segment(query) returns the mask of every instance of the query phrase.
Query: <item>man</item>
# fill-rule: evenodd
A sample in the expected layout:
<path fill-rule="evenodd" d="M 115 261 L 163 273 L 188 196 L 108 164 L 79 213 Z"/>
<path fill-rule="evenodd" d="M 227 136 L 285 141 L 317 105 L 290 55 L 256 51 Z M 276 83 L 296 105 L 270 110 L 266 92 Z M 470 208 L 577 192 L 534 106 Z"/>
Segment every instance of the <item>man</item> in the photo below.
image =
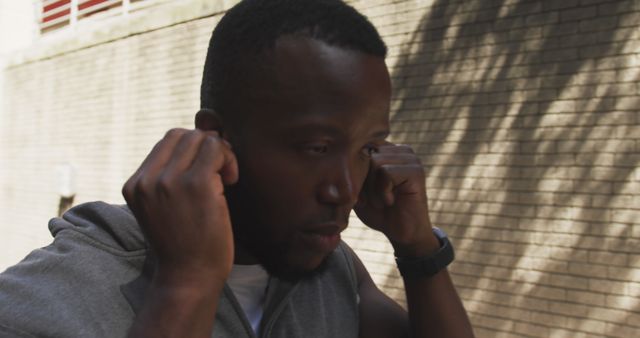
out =
<path fill-rule="evenodd" d="M 0 333 L 11 336 L 30 336 L 235 337 L 473 337 L 469 321 L 444 266 L 453 258 L 450 245 L 441 232 L 433 231 L 428 215 L 423 168 L 411 148 L 384 141 L 389 134 L 390 78 L 384 60 L 386 48 L 372 24 L 341 0 L 245 0 L 230 10 L 216 27 L 209 45 L 195 130 L 172 129 L 161 139 L 122 189 L 129 208 L 96 203 L 79 206 L 49 224 L 55 239 L 51 246 L 38 250 L 0 276 Z M 361 262 L 340 238 L 352 208 L 366 225 L 383 232 L 392 244 L 404 277 L 409 314 L 376 287 Z"/>

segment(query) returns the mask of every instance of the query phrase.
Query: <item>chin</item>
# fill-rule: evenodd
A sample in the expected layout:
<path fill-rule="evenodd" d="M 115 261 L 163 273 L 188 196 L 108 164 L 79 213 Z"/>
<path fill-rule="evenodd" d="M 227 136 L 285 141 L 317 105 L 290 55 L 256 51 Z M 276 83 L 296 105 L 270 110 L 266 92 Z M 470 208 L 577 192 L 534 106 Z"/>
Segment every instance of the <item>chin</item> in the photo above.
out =
<path fill-rule="evenodd" d="M 266 247 L 256 248 L 252 248 L 253 255 L 269 274 L 280 279 L 293 282 L 313 277 L 323 272 L 326 268 L 328 255 L 311 255 L 307 253 L 299 253 L 284 245 L 278 245 L 270 248 Z"/>
<path fill-rule="evenodd" d="M 273 265 L 269 266 L 263 263 L 261 263 L 269 273 L 277 278 L 288 281 L 293 282 L 311 278 L 324 272 L 327 267 L 327 259 L 326 257 L 317 262 L 308 262 L 304 264 L 290 264 L 292 263 Z"/>

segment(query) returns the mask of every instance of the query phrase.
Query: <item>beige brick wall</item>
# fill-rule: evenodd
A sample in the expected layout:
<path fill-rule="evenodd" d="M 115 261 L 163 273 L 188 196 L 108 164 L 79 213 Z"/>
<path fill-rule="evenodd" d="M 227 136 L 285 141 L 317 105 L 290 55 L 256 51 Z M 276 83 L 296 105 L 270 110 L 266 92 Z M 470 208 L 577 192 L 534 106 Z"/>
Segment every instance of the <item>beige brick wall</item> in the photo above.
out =
<path fill-rule="evenodd" d="M 554 1 L 360 1 L 354 2 L 377 24 L 391 48 L 389 60 L 395 89 L 392 123 L 394 141 L 411 144 L 421 156 L 428 172 L 428 185 L 433 222 L 448 231 L 457 249 L 458 261 L 450 268 L 480 337 L 634 337 L 640 334 L 640 169 L 640 111 L 640 1 L 592 1 L 576 0 Z M 388 259 L 371 252 L 369 256 L 382 262 L 375 269 L 380 282 L 396 289 L 401 286 Z M 373 251 L 377 244 L 355 242 L 362 250 Z"/>
<path fill-rule="evenodd" d="M 451 270 L 479 337 L 634 337 L 640 329 L 640 233 L 639 211 L 640 163 L 640 85 L 640 3 L 633 1 L 416 0 L 412 1 L 362 0 L 350 2 L 370 17 L 391 48 L 388 60 L 395 87 L 392 117 L 393 141 L 411 144 L 421 156 L 426 169 L 433 222 L 447 231 L 456 245 L 458 259 Z M 71 162 L 77 170 L 77 202 L 99 199 L 121 203 L 119 188 L 153 144 L 170 126 L 190 127 L 198 102 L 198 88 L 207 40 L 221 9 L 233 0 L 215 8 L 201 5 L 157 14 L 162 20 L 148 16 L 116 34 L 103 27 L 91 34 L 82 31 L 68 42 L 43 41 L 37 51 L 18 56 L 4 72 L 5 84 L 0 141 L 0 229 L 0 267 L 12 264 L 34 247 L 50 241 L 44 224 L 57 210 L 56 166 Z M 387 244 L 380 235 L 368 230 L 355 220 L 344 236 L 364 260 L 378 285 L 402 303 L 404 294 Z"/>
<path fill-rule="evenodd" d="M 0 266 L 5 267 L 16 262 L 32 249 L 51 242 L 46 225 L 49 218 L 57 214 L 59 198 L 57 167 L 69 163 L 76 169 L 76 204 L 93 200 L 104 200 L 117 203 L 124 202 L 120 192 L 123 183 L 137 167 L 156 141 L 171 127 L 191 127 L 194 115 L 199 106 L 199 84 L 209 36 L 218 18 L 210 16 L 221 8 L 204 6 L 209 17 L 199 18 L 201 7 L 168 7 L 126 18 L 119 18 L 112 22 L 78 27 L 78 32 L 56 32 L 55 36 L 47 36 L 31 50 L 15 56 L 4 72 L 5 86 L 0 137 L 0 214 L 5 221 L 0 224 Z M 190 1 L 195 5 L 207 1 Z"/>

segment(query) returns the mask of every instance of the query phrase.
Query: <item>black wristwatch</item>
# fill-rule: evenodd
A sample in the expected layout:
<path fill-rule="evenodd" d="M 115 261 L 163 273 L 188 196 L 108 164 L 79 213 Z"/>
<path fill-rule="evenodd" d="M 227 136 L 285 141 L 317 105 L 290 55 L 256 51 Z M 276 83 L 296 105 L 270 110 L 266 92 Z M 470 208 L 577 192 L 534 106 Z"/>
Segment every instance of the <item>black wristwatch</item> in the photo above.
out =
<path fill-rule="evenodd" d="M 445 232 L 436 227 L 433 227 L 433 232 L 440 244 L 440 248 L 436 253 L 429 256 L 409 258 L 396 257 L 396 262 L 401 275 L 405 278 L 416 279 L 414 278 L 429 277 L 433 276 L 446 267 L 453 261 L 455 256 L 453 248 Z"/>

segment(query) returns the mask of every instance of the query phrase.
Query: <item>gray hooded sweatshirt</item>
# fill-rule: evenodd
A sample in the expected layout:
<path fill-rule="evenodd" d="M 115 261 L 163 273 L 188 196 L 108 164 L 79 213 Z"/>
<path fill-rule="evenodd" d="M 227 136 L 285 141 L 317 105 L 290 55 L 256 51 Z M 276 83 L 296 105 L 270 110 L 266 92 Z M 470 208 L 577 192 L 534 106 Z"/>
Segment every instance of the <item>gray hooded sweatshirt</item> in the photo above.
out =
<path fill-rule="evenodd" d="M 125 337 L 144 301 L 145 292 L 153 272 L 152 256 L 147 254 L 147 245 L 134 216 L 126 206 L 115 206 L 100 202 L 92 202 L 75 207 L 59 218 L 50 220 L 49 229 L 55 240 L 50 245 L 33 251 L 23 261 L 0 274 L 0 337 Z M 328 269 L 314 277 L 294 284 L 273 278 L 268 289 L 260 335 L 254 334 L 243 311 L 228 286 L 224 288 L 215 318 L 213 337 L 358 337 L 357 283 L 351 256 L 342 243 L 328 258 Z"/>

